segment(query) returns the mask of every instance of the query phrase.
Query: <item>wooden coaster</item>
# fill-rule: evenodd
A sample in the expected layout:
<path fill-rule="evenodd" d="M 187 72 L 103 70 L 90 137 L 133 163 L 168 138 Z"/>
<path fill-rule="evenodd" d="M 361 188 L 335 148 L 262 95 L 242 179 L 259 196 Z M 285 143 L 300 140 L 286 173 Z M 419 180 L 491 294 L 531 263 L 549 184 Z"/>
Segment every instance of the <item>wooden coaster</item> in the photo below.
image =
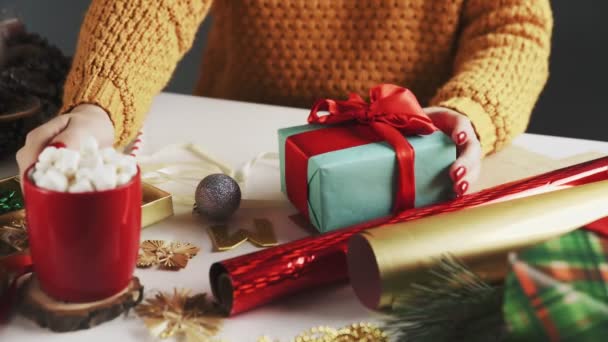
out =
<path fill-rule="evenodd" d="M 103 300 L 87 303 L 68 303 L 55 300 L 42 291 L 36 277 L 32 276 L 25 281 L 21 288 L 21 299 L 19 310 L 22 315 L 34 321 L 41 326 L 56 332 L 66 332 L 87 329 L 113 319 L 124 313 L 141 302 L 143 298 L 143 287 L 137 277 L 133 277 L 127 288 L 115 295 Z"/>

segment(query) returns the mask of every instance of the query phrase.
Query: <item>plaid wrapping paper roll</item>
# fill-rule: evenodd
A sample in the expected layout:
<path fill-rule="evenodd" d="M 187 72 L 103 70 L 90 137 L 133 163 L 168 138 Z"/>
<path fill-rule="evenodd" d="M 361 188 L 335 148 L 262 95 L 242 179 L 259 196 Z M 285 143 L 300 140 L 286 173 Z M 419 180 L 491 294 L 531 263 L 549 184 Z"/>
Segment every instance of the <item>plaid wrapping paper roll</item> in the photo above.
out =
<path fill-rule="evenodd" d="M 546 242 L 511 256 L 512 271 L 506 279 L 503 312 L 513 339 L 518 341 L 601 341 L 608 338 L 608 239 L 586 230 L 578 230 Z"/>

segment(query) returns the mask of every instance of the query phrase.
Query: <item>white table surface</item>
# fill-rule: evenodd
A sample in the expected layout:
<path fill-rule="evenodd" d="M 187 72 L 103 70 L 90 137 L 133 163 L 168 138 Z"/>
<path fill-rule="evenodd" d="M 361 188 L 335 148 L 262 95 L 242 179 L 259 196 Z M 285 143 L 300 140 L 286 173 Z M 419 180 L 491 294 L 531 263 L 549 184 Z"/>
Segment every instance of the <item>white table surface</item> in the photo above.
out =
<path fill-rule="evenodd" d="M 235 167 L 264 152 L 277 150 L 277 128 L 306 123 L 307 110 L 212 99 L 164 93 L 157 97 L 146 122 L 144 154 L 148 155 L 170 144 L 195 143 L 220 159 Z M 377 318 L 360 304 L 349 287 L 345 285 L 321 289 L 313 293 L 301 294 L 225 320 L 219 337 L 228 341 L 254 341 L 263 334 L 287 342 L 304 330 L 319 325 L 339 327 L 360 321 L 373 321 Z M 186 269 L 176 272 L 149 269 L 145 270 L 137 269 L 136 274 L 144 284 L 148 297 L 157 290 L 170 291 L 175 287 L 188 288 L 196 292 L 210 292 L 208 269 L 213 262 L 257 250 L 249 242 L 229 252 L 213 252 L 205 227 L 193 217 L 187 208 L 176 208 L 177 215 L 142 231 L 142 239 L 158 239 L 188 241 L 201 247 L 201 252 L 191 260 Z M 86 331 L 56 334 L 48 331 L 21 317 L 14 317 L 7 326 L 0 327 L 0 341 L 127 341 L 154 341 L 140 320 L 132 313 Z M 594 141 L 525 134 L 515 139 L 514 144 L 553 158 L 562 158 L 590 151 L 608 153 L 608 143 Z M 273 223 L 280 242 L 285 242 L 308 235 L 303 229 L 296 227 L 286 218 L 296 211 L 288 205 L 281 208 L 239 211 L 232 225 L 245 227 L 252 218 L 269 217 Z M 283 199 L 279 187 L 279 172 L 267 164 L 255 168 L 244 192 L 244 197 L 255 199 Z M 0 178 L 16 174 L 16 166 L 12 160 L 0 162 Z"/>

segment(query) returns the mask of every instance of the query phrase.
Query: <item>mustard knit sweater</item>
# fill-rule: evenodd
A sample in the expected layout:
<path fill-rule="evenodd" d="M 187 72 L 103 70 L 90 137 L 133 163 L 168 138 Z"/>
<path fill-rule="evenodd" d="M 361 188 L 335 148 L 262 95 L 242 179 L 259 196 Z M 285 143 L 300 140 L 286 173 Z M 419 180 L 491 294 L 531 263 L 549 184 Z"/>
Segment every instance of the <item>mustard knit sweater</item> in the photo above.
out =
<path fill-rule="evenodd" d="M 195 93 L 199 95 L 290 106 L 309 107 L 318 98 L 344 98 L 352 91 L 365 95 L 370 87 L 380 83 L 394 83 L 410 88 L 417 96 L 423 106 L 443 106 L 467 115 L 474 125 L 486 153 L 498 150 L 526 128 L 533 107 L 548 77 L 548 61 L 553 20 L 549 0 L 229 0 L 93 0 L 83 23 L 72 68 L 65 85 L 64 112 L 81 103 L 94 103 L 104 108 L 110 115 L 115 127 L 117 144 L 122 145 L 131 140 L 141 126 L 153 98 L 167 83 L 178 62 L 191 46 L 199 25 L 211 8 L 213 23 L 203 60 L 203 68 Z"/>

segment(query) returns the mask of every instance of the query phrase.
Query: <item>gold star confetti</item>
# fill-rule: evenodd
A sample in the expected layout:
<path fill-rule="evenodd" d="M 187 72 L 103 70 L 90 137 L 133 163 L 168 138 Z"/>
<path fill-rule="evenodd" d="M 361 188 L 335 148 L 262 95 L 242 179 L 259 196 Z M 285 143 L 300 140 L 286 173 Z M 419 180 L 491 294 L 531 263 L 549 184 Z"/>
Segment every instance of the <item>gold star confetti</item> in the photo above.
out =
<path fill-rule="evenodd" d="M 135 307 L 136 314 L 142 319 L 152 335 L 163 339 L 179 335 L 185 336 L 187 342 L 197 342 L 208 341 L 219 332 L 222 324 L 222 317 L 216 304 L 210 301 L 204 293 L 189 296 L 190 291 L 185 289 L 174 289 L 173 294 L 159 292 L 152 298 L 147 298 L 145 302 Z"/>
<path fill-rule="evenodd" d="M 161 240 L 144 240 L 140 246 L 140 252 L 137 261 L 137 266 L 141 268 L 145 268 L 157 265 L 164 269 L 177 270 L 186 267 L 188 260 L 195 256 L 199 252 L 199 248 L 189 243 L 179 242 L 168 242 Z"/>
<path fill-rule="evenodd" d="M 299 342 L 388 342 L 388 335 L 375 325 L 370 323 L 357 323 L 338 329 L 325 326 L 314 327 L 302 333 L 295 338 L 294 341 Z M 257 342 L 276 342 L 267 336 L 263 336 L 259 338 Z"/>
<path fill-rule="evenodd" d="M 254 230 L 252 231 L 240 229 L 232 234 L 229 234 L 229 229 L 227 225 L 223 224 L 219 225 L 215 225 L 208 227 L 208 232 L 214 246 L 217 251 L 226 251 L 237 247 L 243 243 L 248 241 L 260 247 L 268 247 L 277 245 L 278 241 L 276 237 L 272 223 L 266 219 L 254 219 Z"/>

